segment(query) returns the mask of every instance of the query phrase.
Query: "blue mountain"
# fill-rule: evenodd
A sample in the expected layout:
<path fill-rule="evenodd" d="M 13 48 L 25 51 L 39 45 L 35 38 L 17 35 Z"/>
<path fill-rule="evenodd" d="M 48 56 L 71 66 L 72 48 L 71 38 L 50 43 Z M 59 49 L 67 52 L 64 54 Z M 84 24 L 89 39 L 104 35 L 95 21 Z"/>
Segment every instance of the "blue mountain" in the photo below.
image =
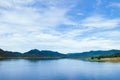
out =
<path fill-rule="evenodd" d="M 92 51 L 79 53 L 68 53 L 67 56 L 70 57 L 90 57 L 103 56 L 112 55 L 120 52 L 120 50 L 111 50 L 103 51 L 99 50 L 97 51 Z"/>

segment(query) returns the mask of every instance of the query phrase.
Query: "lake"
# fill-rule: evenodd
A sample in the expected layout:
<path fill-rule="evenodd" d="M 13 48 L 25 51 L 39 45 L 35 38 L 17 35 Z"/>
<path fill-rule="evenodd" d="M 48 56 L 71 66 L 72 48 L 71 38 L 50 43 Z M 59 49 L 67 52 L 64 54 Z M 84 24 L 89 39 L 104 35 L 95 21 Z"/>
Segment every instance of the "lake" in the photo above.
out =
<path fill-rule="evenodd" d="M 16 59 L 12 59 L 10 60 L 0 60 L 0 80 L 120 80 L 120 63 L 104 62 L 92 62 L 79 60 L 71 59 L 65 59 L 47 60 L 32 60 Z"/>

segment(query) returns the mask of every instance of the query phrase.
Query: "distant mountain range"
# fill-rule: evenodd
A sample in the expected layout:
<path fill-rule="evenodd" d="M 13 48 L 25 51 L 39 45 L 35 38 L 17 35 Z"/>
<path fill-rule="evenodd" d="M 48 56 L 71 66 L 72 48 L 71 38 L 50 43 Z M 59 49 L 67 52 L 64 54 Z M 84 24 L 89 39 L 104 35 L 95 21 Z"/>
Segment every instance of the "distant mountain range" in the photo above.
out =
<path fill-rule="evenodd" d="M 62 58 L 66 56 L 65 54 L 62 54 L 58 52 L 51 51 L 45 50 L 40 51 L 36 49 L 34 49 L 24 53 L 17 52 L 5 51 L 4 50 L 0 49 L 0 58 L 41 58 L 39 59 L 44 58 Z"/>
<path fill-rule="evenodd" d="M 73 53 L 63 54 L 58 52 L 46 50 L 42 50 L 42 51 L 35 49 L 29 51 L 24 53 L 17 52 L 5 51 L 2 49 L 0 49 L 0 58 L 34 58 L 41 59 L 45 58 L 43 59 L 50 58 L 82 58 L 89 57 L 104 56 L 111 55 L 115 54 L 120 53 L 120 50 L 114 50 L 100 51 L 93 51 L 78 53 Z"/>
<path fill-rule="evenodd" d="M 67 56 L 72 57 L 91 57 L 102 56 L 106 56 L 115 54 L 120 52 L 120 50 L 109 50 L 105 51 L 99 50 L 97 51 L 92 51 L 79 53 L 71 53 L 67 54 Z"/>

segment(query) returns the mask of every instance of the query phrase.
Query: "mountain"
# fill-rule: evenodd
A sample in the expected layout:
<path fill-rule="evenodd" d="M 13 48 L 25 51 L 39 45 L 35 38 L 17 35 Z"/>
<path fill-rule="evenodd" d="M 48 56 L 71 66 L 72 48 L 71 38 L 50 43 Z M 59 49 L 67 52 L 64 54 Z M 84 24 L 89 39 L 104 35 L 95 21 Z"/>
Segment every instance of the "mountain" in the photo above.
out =
<path fill-rule="evenodd" d="M 114 50 L 100 51 L 101 50 L 97 51 L 92 51 L 79 53 L 75 53 L 63 54 L 58 52 L 46 50 L 42 50 L 42 51 L 35 49 L 29 51 L 24 53 L 17 52 L 5 51 L 1 49 L 0 50 L 0 58 L 38 58 L 39 59 L 46 58 L 44 59 L 49 58 L 82 58 L 91 57 L 106 56 L 113 55 L 117 53 L 120 53 L 120 50 Z"/>
<path fill-rule="evenodd" d="M 67 56 L 58 52 L 51 51 L 45 50 L 40 51 L 36 49 L 32 49 L 34 50 L 31 50 L 27 52 L 26 51 L 23 55 L 27 57 L 47 57 L 49 58 L 52 57 L 50 58 L 55 57 L 63 57 Z"/>
<path fill-rule="evenodd" d="M 45 50 L 40 51 L 36 49 L 34 49 L 24 53 L 14 52 L 9 51 L 5 51 L 1 49 L 0 50 L 0 58 L 62 58 L 66 56 L 67 55 L 62 54 L 58 52 L 51 51 Z"/>
<path fill-rule="evenodd" d="M 32 49 L 34 50 L 31 50 L 27 52 L 23 53 L 26 54 L 32 54 L 30 55 L 35 54 L 39 54 L 40 52 L 40 51 L 36 49 Z"/>
<path fill-rule="evenodd" d="M 107 56 L 105 57 L 120 57 L 120 52 L 118 53 Z"/>
<path fill-rule="evenodd" d="M 1 57 L 5 54 L 4 50 L 0 49 L 0 57 Z"/>
<path fill-rule="evenodd" d="M 17 57 L 21 56 L 21 53 L 17 52 L 5 51 L 1 49 L 0 50 L 0 57 Z"/>
<path fill-rule="evenodd" d="M 103 56 L 111 55 L 117 53 L 119 53 L 120 51 L 120 50 L 114 50 L 102 51 L 98 50 L 100 51 L 92 51 L 79 53 L 70 53 L 66 55 L 69 57 L 90 57 Z"/>
<path fill-rule="evenodd" d="M 94 58 L 111 58 L 120 57 L 120 52 L 118 53 L 113 54 L 109 55 L 103 56 L 91 57 Z"/>

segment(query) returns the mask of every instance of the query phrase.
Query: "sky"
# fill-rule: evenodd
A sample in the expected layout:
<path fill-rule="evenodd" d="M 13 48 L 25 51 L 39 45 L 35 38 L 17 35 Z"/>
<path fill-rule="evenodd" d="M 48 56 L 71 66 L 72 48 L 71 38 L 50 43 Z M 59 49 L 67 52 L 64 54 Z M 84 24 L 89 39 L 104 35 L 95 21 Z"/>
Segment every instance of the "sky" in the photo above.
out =
<path fill-rule="evenodd" d="M 32 49 L 47 50 L 57 51 L 62 53 L 66 53 L 81 52 L 93 50 L 105 50 L 116 49 L 120 49 L 120 0 L 0 0 L 0 48 L 1 48 L 5 50 L 14 51 L 25 52 Z"/>

